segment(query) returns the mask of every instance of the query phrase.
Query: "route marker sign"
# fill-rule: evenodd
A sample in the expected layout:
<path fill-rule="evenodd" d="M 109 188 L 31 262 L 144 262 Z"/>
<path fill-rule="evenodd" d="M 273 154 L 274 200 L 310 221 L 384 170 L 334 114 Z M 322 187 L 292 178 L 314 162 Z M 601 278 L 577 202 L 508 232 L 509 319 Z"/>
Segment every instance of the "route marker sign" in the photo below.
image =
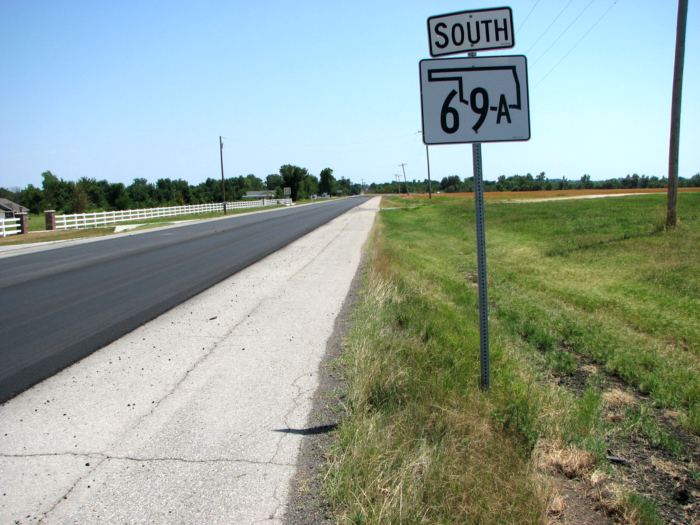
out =
<path fill-rule="evenodd" d="M 510 7 L 489 9 L 470 10 L 430 17 L 427 22 L 429 38 L 430 55 L 434 57 L 474 51 L 511 48 L 515 45 L 512 18 L 512 11 Z"/>
<path fill-rule="evenodd" d="M 455 58 L 421 60 L 419 66 L 420 74 L 423 138 L 425 145 L 515 141 L 524 141 L 530 139 L 530 124 L 526 57 L 521 55 L 510 56 Z"/>

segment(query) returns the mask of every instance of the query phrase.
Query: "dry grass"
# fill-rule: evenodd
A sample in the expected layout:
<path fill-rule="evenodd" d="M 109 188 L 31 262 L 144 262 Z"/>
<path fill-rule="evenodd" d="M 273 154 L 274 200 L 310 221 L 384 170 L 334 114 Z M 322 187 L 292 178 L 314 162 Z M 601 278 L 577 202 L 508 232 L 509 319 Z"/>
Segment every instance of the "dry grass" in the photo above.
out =
<path fill-rule="evenodd" d="M 595 465 L 595 456 L 589 452 L 570 446 L 565 446 L 555 441 L 544 439 L 538 441 L 533 454 L 533 460 L 536 467 L 542 471 L 557 474 L 562 474 L 570 479 L 576 478 L 583 479 L 592 471 Z"/>
<path fill-rule="evenodd" d="M 616 388 L 611 389 L 611 390 L 604 392 L 602 396 L 608 407 L 614 409 L 625 408 L 636 403 L 635 397 L 631 393 Z"/>

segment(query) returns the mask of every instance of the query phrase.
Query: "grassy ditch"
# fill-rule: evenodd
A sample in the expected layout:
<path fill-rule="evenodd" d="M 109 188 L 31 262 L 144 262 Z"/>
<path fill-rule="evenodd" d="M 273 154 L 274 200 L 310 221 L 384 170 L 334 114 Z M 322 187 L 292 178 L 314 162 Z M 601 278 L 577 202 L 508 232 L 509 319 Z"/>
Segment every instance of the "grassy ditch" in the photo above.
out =
<path fill-rule="evenodd" d="M 461 197 L 426 200 L 386 199 L 372 241 L 364 294 L 354 314 L 354 327 L 347 336 L 344 362 L 348 380 L 348 415 L 340 429 L 325 489 L 341 523 L 532 523 L 563 519 L 577 523 L 576 510 L 562 505 L 564 490 L 578 490 L 591 509 L 602 509 L 611 517 L 636 523 L 655 523 L 672 519 L 693 522 L 700 516 L 693 492 L 699 490 L 700 412 L 700 193 L 680 196 L 681 227 L 669 233 L 662 229 L 664 197 L 655 195 L 614 199 L 521 204 L 494 203 L 486 207 L 491 320 L 492 391 L 484 394 L 478 388 L 478 322 L 473 203 Z"/>

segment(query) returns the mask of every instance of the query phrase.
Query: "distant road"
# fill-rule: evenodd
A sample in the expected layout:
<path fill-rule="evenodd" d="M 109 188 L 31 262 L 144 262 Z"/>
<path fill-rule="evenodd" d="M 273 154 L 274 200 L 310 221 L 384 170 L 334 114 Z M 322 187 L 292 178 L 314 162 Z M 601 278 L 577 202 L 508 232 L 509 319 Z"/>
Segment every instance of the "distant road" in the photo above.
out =
<path fill-rule="evenodd" d="M 64 247 L 0 260 L 0 402 L 8 399 L 216 283 L 277 250 L 368 199 L 353 198 L 258 214 L 240 216 L 136 235 Z"/>

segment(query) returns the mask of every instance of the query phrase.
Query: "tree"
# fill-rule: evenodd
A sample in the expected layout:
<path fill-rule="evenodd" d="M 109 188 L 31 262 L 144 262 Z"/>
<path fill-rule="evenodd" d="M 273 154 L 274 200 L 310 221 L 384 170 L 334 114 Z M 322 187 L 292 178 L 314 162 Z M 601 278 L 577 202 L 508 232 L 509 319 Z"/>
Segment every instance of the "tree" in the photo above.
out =
<path fill-rule="evenodd" d="M 330 168 L 324 168 L 320 173 L 319 192 L 323 194 L 334 195 L 336 190 L 336 181 L 333 175 L 333 170 Z"/>
<path fill-rule="evenodd" d="M 452 176 L 445 177 L 441 180 L 440 185 L 441 190 L 448 193 L 452 193 L 459 192 L 461 188 L 461 180 L 460 176 L 456 175 L 450 175 Z"/>
<path fill-rule="evenodd" d="M 277 188 L 281 188 L 283 183 L 282 178 L 279 174 L 271 174 L 266 177 L 266 186 L 268 190 L 276 190 Z"/>
<path fill-rule="evenodd" d="M 109 207 L 106 194 L 109 184 L 106 180 L 98 181 L 95 178 L 81 177 L 76 184 L 76 187 L 80 187 L 82 191 L 86 194 L 88 201 L 86 209 L 93 208 L 104 210 Z"/>
<path fill-rule="evenodd" d="M 290 187 L 292 200 L 298 200 L 299 196 L 299 191 L 305 178 L 308 174 L 308 169 L 297 166 L 288 164 L 281 166 L 280 173 L 285 187 Z"/>
<path fill-rule="evenodd" d="M 138 208 L 143 208 L 152 207 L 155 203 L 154 194 L 155 196 L 155 187 L 143 178 L 136 178 L 127 188 L 127 193 L 132 204 Z"/>
<path fill-rule="evenodd" d="M 84 213 L 88 208 L 90 203 L 88 195 L 84 188 L 80 185 L 75 185 L 73 188 L 73 196 L 71 204 L 71 211 L 74 213 Z"/>
<path fill-rule="evenodd" d="M 106 197 L 109 207 L 114 210 L 122 210 L 130 208 L 131 204 L 128 194 L 123 183 L 112 183 L 114 184 L 109 184 Z"/>
<path fill-rule="evenodd" d="M 265 183 L 259 178 L 253 174 L 249 174 L 245 177 L 244 182 L 245 186 L 244 187 L 246 191 L 259 191 L 265 189 Z"/>
<path fill-rule="evenodd" d="M 591 180 L 591 176 L 587 174 L 585 174 L 581 176 L 580 183 L 580 188 L 583 189 L 590 189 L 594 186 Z"/>
<path fill-rule="evenodd" d="M 72 207 L 73 191 L 74 183 L 63 181 L 49 171 L 42 172 L 42 185 L 44 196 L 44 205 L 45 209 L 53 209 L 59 211 L 69 211 Z"/>
<path fill-rule="evenodd" d="M 14 199 L 10 197 L 11 201 L 17 199 L 18 203 L 28 208 L 31 213 L 41 213 L 44 199 L 43 191 L 30 184 L 23 190 L 22 190 L 14 196 Z"/>
<path fill-rule="evenodd" d="M 350 195 L 354 194 L 353 184 L 349 178 L 342 177 L 337 181 L 336 188 L 336 193 L 339 195 Z"/>

